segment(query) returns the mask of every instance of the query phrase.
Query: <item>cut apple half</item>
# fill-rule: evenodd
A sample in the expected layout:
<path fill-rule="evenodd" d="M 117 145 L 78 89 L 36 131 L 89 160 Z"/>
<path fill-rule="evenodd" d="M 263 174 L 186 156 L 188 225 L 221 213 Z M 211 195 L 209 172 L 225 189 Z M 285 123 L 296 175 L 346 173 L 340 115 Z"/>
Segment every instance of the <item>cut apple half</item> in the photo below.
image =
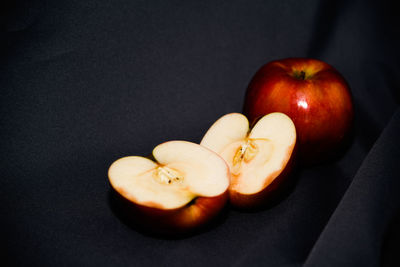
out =
<path fill-rule="evenodd" d="M 216 215 L 225 203 L 230 180 L 228 167 L 224 160 L 214 152 L 194 143 L 183 141 L 169 141 L 155 147 L 153 151 L 154 161 L 144 157 L 136 156 L 125 157 L 117 160 L 110 166 L 108 174 L 111 185 L 122 197 L 134 205 L 136 209 L 143 212 L 139 215 L 147 217 L 146 223 L 153 223 L 164 230 L 185 230 L 199 226 L 203 224 Z"/>
<path fill-rule="evenodd" d="M 296 142 L 296 132 L 295 127 L 291 119 L 283 113 L 271 113 L 261 118 L 251 130 L 249 127 L 249 123 L 247 119 L 244 115 L 237 113 L 231 113 L 222 117 L 214 123 L 204 136 L 200 144 L 205 147 L 211 149 L 224 158 L 228 165 L 231 173 L 230 196 L 231 203 L 235 206 L 240 207 L 255 207 L 262 204 L 273 188 L 275 190 L 278 183 L 287 175 Z"/>

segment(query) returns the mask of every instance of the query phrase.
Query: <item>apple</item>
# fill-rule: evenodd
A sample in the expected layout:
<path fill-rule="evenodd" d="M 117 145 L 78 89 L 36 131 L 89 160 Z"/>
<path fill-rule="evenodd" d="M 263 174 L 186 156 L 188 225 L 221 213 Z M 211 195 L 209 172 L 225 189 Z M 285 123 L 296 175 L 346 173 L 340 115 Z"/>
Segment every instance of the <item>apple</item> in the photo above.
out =
<path fill-rule="evenodd" d="M 231 204 L 235 207 L 246 209 L 254 209 L 266 205 L 270 196 L 288 176 L 293 162 L 293 154 L 296 142 L 296 130 L 294 124 L 290 118 L 282 113 L 272 113 L 263 117 L 250 129 L 248 120 L 244 115 L 237 113 L 232 113 L 224 116 L 217 120 L 206 133 L 200 144 L 220 155 L 228 164 L 231 174 L 231 182 L 229 188 L 229 196 Z"/>
<path fill-rule="evenodd" d="M 169 141 L 155 147 L 152 154 L 155 161 L 139 156 L 130 156 L 121 158 L 112 163 L 108 172 L 109 180 L 113 189 L 128 203 L 139 225 L 149 228 L 155 232 L 164 234 L 187 233 L 204 225 L 216 216 L 227 202 L 230 177 L 228 166 L 222 158 L 215 153 L 197 144 L 184 141 Z"/>
<path fill-rule="evenodd" d="M 326 63 L 316 59 L 300 58 L 289 58 L 271 62 L 261 67 L 252 79 L 247 89 L 244 106 L 244 113 L 252 123 L 264 115 L 273 112 L 282 112 L 289 116 L 295 124 L 299 141 L 299 156 L 302 162 L 307 164 L 320 162 L 325 159 L 331 157 L 342 146 L 352 127 L 353 115 L 353 106 L 349 87 L 346 81 L 338 71 Z"/>

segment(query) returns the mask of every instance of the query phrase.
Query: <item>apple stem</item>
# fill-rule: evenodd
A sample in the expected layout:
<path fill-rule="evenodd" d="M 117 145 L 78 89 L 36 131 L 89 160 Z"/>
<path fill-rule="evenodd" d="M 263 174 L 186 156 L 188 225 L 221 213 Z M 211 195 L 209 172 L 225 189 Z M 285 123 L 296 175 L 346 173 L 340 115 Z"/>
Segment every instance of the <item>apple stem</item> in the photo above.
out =
<path fill-rule="evenodd" d="M 300 78 L 301 80 L 305 80 L 305 75 L 307 74 L 303 71 L 301 71 L 300 74 Z"/>

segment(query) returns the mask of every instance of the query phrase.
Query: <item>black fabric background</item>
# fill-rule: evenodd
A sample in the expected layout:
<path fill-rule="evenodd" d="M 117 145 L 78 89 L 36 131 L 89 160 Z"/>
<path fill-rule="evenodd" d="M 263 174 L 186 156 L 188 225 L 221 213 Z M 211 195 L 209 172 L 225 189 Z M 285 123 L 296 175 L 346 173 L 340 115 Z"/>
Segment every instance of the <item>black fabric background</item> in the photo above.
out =
<path fill-rule="evenodd" d="M 48 1 L 31 0 L 3 2 L 2 15 L 0 82 L 1 171 L 0 182 L 0 228 L 2 260 L 10 265 L 39 266 L 265 266 L 400 266 L 397 245 L 400 240 L 400 175 L 399 46 L 398 9 L 389 1 L 187 1 L 132 1 L 128 0 Z M 256 70 L 267 61 L 286 57 L 315 57 L 330 63 L 343 74 L 351 86 L 355 107 L 355 134 L 350 147 L 341 158 L 321 165 L 300 169 L 293 175 L 297 182 L 292 192 L 278 204 L 268 209 L 252 214 L 230 210 L 222 222 L 209 230 L 187 238 L 170 240 L 148 236 L 124 223 L 112 207 L 107 172 L 109 165 L 117 158 L 129 155 L 147 155 L 155 145 L 167 140 L 180 139 L 198 142 L 211 124 L 224 113 L 241 111 L 246 87 Z"/>

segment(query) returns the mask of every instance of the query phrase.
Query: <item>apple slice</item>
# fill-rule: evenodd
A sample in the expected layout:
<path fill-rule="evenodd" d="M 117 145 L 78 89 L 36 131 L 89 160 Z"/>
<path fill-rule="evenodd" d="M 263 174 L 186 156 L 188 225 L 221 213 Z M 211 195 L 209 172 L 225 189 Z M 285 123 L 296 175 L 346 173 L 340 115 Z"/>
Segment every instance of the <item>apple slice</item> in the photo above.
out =
<path fill-rule="evenodd" d="M 224 158 L 230 168 L 231 174 L 231 182 L 229 190 L 231 203 L 236 207 L 249 208 L 254 208 L 264 204 L 271 192 L 275 190 L 286 177 L 290 169 L 292 160 L 291 160 L 296 142 L 296 132 L 295 127 L 291 119 L 283 113 L 271 113 L 261 118 L 250 131 L 248 119 L 243 115 L 238 113 L 231 113 L 222 117 L 214 123 L 204 136 L 200 144 L 214 151 Z"/>
<path fill-rule="evenodd" d="M 122 197 L 130 203 L 137 215 L 141 219 L 141 223 L 147 226 L 151 226 L 153 231 L 164 233 L 185 232 L 204 224 L 214 217 L 223 207 L 227 201 L 229 182 L 229 169 L 224 160 L 214 152 L 194 143 L 183 141 L 169 141 L 154 147 L 153 156 L 156 162 L 144 157 L 134 156 L 125 157 L 117 160 L 110 166 L 108 174 L 111 185 Z"/>

